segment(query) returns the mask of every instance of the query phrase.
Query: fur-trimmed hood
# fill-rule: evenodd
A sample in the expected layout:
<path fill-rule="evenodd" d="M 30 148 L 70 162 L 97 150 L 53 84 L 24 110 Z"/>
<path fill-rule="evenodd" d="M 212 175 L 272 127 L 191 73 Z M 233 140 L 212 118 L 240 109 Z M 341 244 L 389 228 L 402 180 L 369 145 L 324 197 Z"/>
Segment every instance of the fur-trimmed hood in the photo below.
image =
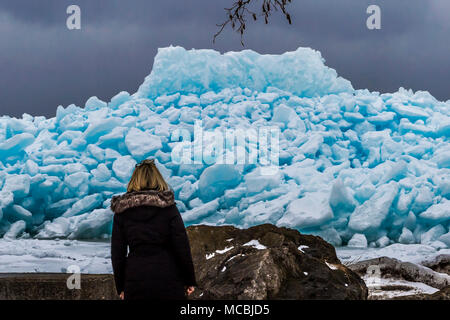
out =
<path fill-rule="evenodd" d="M 113 196 L 111 200 L 111 210 L 117 214 L 122 212 L 130 208 L 141 206 L 154 206 L 163 208 L 175 204 L 174 195 L 172 190 L 165 191 L 147 190 L 144 191 L 132 192 L 123 194 L 118 196 Z"/>

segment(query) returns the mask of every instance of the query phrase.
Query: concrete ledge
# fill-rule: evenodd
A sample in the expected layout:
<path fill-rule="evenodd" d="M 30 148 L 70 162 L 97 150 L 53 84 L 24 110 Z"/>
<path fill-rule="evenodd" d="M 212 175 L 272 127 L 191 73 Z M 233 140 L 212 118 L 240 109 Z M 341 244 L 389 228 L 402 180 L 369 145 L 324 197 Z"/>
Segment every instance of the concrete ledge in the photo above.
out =
<path fill-rule="evenodd" d="M 81 289 L 68 289 L 67 284 L 67 280 L 71 273 L 9 273 L 7 274 L 0 274 L 0 300 L 114 300 L 118 298 L 115 289 L 114 280 L 112 274 L 81 274 Z"/>

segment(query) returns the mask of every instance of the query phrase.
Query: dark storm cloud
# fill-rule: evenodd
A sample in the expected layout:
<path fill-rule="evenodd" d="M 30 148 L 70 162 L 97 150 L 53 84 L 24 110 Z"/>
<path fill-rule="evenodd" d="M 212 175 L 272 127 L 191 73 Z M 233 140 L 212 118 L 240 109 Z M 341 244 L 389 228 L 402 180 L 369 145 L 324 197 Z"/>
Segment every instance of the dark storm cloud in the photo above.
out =
<path fill-rule="evenodd" d="M 213 48 L 222 52 L 242 49 L 238 35 L 227 28 L 212 44 L 212 36 L 217 30 L 216 24 L 225 19 L 223 7 L 230 5 L 233 0 L 165 0 L 139 1 L 97 0 L 75 1 L 57 0 L 37 1 L 9 0 L 0 2 L 0 113 L 19 117 L 24 112 L 36 115 L 53 116 L 58 105 L 76 104 L 80 106 L 93 94 L 106 101 L 122 89 L 133 93 L 149 73 L 158 47 L 180 45 L 189 48 Z M 249 24 L 244 39 L 246 47 L 262 53 L 281 53 L 302 46 L 308 46 L 321 51 L 329 66 L 335 68 L 340 75 L 352 81 L 354 87 L 386 92 L 396 91 L 400 87 L 427 90 L 441 100 L 449 100 L 450 65 L 448 36 L 450 29 L 448 14 L 450 7 L 448 0 L 413 1 L 409 0 L 320 0 L 294 0 L 290 8 L 293 24 L 289 25 L 278 13 L 274 15 L 268 26 L 259 21 Z M 80 5 L 82 12 L 82 30 L 70 31 L 66 28 L 66 7 L 71 4 Z M 382 9 L 382 30 L 370 31 L 365 26 L 367 16 L 366 9 L 369 4 L 378 4 Z"/>

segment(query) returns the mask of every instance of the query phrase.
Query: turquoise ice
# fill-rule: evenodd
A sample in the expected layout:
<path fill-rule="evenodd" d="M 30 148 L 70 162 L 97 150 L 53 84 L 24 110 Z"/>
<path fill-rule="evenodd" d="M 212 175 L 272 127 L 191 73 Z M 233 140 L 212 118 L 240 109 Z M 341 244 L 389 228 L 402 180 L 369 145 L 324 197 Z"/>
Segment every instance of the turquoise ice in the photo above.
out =
<path fill-rule="evenodd" d="M 136 93 L 120 92 L 107 103 L 93 96 L 82 106 L 58 106 L 55 118 L 33 117 L 25 113 L 21 119 L 4 116 L 0 118 L 0 235 L 9 238 L 94 238 L 109 237 L 112 214 L 108 207 L 112 195 L 124 192 L 135 164 L 144 158 L 153 157 L 175 192 L 178 205 L 186 223 L 230 224 L 245 227 L 266 222 L 294 228 L 306 233 L 317 234 L 336 245 L 369 246 L 384 246 L 392 242 L 429 244 L 437 248 L 449 247 L 450 203 L 450 101 L 438 101 L 426 91 L 415 92 L 401 88 L 395 93 L 380 93 L 354 89 L 349 81 L 338 76 L 336 71 L 326 66 L 320 52 L 304 47 L 281 55 L 262 55 L 250 50 L 221 54 L 213 50 L 186 50 L 180 47 L 159 48 L 152 70 Z M 199 163 L 195 164 L 175 164 L 170 153 L 177 142 L 171 139 L 176 129 L 186 129 L 192 134 L 195 120 L 202 120 L 203 130 L 251 129 L 274 126 L 280 129 L 280 168 L 274 175 L 262 175 L 258 164 L 231 165 Z"/>

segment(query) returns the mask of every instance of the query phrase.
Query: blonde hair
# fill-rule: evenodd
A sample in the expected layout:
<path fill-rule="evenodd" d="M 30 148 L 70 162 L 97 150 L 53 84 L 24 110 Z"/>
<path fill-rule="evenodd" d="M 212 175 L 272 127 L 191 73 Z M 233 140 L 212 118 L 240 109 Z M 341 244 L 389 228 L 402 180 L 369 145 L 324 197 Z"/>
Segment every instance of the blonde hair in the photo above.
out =
<path fill-rule="evenodd" d="M 170 190 L 169 186 L 166 182 L 158 169 L 155 164 L 153 158 L 152 160 L 146 159 L 140 163 L 136 165 L 136 166 L 127 187 L 127 192 L 133 192 L 146 190 L 150 189 L 160 191 L 165 191 Z"/>

